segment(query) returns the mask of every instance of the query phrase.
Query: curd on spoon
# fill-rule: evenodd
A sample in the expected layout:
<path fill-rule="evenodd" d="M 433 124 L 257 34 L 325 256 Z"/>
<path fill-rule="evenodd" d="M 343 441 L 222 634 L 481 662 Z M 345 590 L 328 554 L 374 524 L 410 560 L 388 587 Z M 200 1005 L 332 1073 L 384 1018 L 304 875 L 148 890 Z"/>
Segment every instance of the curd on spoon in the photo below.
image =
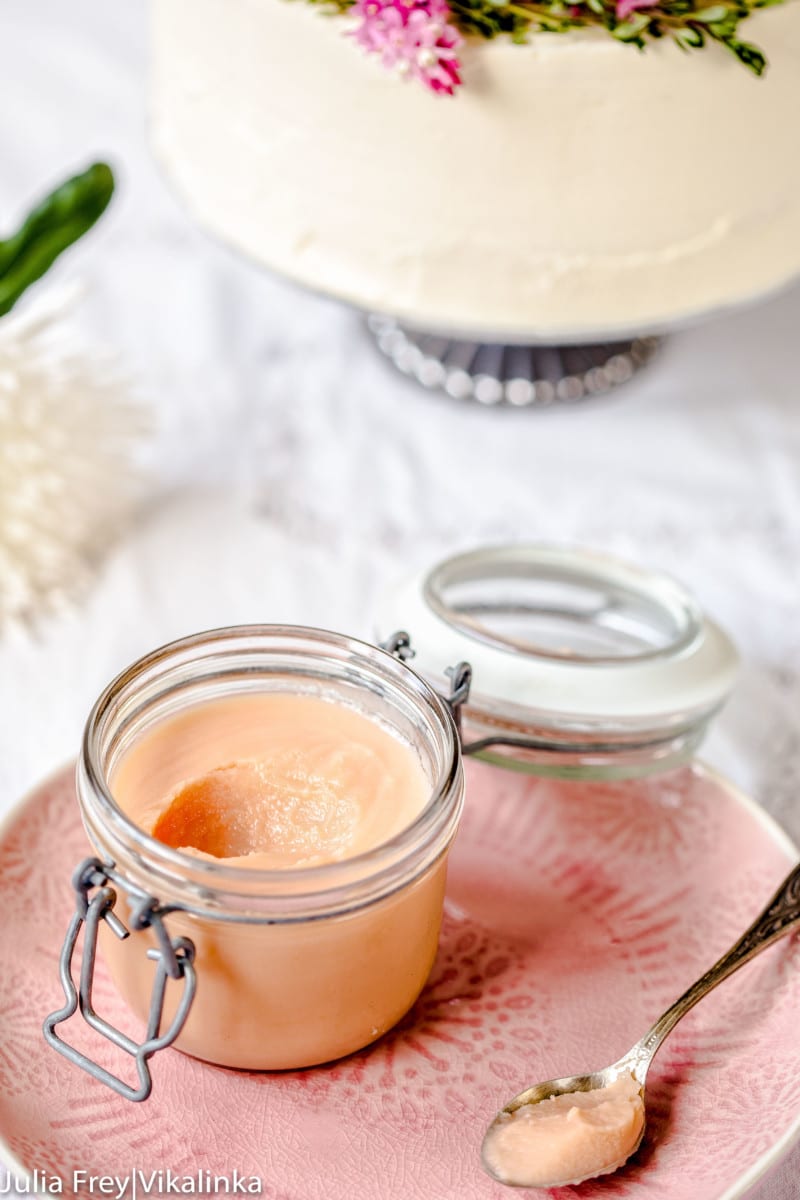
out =
<path fill-rule="evenodd" d="M 607 1086 L 557 1095 L 536 1103 L 522 1105 L 514 1111 L 503 1115 L 491 1128 L 483 1148 L 484 1161 L 498 1180 L 519 1186 L 542 1187 L 574 1185 L 592 1177 L 614 1171 L 626 1161 L 639 1145 L 644 1129 L 645 1119 L 642 1089 L 629 1072 Z"/>
<path fill-rule="evenodd" d="M 636 1151 L 644 1135 L 645 1119 L 644 1095 L 647 1072 L 661 1044 L 682 1017 L 706 994 L 747 962 L 800 925 L 800 863 L 783 882 L 766 907 L 734 945 L 711 968 L 672 1004 L 650 1029 L 619 1061 L 596 1073 L 552 1079 L 529 1088 L 517 1095 L 499 1112 L 487 1130 L 482 1147 L 482 1165 L 493 1178 L 511 1186 L 554 1187 L 577 1183 L 618 1169 Z"/>

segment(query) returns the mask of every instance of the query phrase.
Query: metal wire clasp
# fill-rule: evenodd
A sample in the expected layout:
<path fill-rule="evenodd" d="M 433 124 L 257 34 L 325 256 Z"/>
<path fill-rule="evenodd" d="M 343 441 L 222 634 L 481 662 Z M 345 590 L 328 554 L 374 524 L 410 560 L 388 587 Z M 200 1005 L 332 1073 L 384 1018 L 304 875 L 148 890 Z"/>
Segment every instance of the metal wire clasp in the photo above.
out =
<path fill-rule="evenodd" d="M 450 694 L 442 697 L 452 713 L 460 739 L 462 734 L 462 707 L 468 702 L 472 678 L 472 669 L 469 663 L 462 661 L 453 666 L 446 668 L 444 673 L 450 680 L 451 685 Z M 405 631 L 396 631 L 380 644 L 381 648 L 405 663 L 415 655 L 410 635 Z"/>
<path fill-rule="evenodd" d="M 43 1027 L 44 1038 L 56 1051 L 131 1102 L 144 1101 L 153 1088 L 148 1060 L 155 1052 L 168 1046 L 177 1038 L 185 1022 L 195 994 L 194 945 L 188 937 L 171 938 L 162 920 L 172 909 L 161 906 L 153 897 L 133 885 L 117 872 L 114 865 L 89 857 L 75 871 L 72 881 L 76 896 L 76 910 L 69 925 L 61 953 L 59 967 L 66 1005 L 46 1018 Z M 130 928 L 135 931 L 152 928 L 159 946 L 147 950 L 147 957 L 157 963 L 145 1040 L 138 1044 L 99 1016 L 93 1008 L 92 995 L 99 925 L 103 919 L 118 939 L 125 939 L 131 933 L 112 909 L 118 896 L 111 883 L 125 892 L 131 907 Z M 74 1015 L 78 1008 L 89 1026 L 135 1059 L 139 1080 L 138 1088 L 128 1084 L 64 1041 L 56 1032 L 56 1027 Z M 167 978 L 184 981 L 183 992 L 175 1014 L 167 1030 L 160 1033 Z M 81 929 L 85 925 L 79 983 L 77 989 L 72 974 L 72 959 Z"/>
<path fill-rule="evenodd" d="M 495 733 L 470 741 L 465 741 L 462 716 L 463 709 L 469 700 L 472 682 L 472 667 L 468 662 L 463 661 L 445 669 L 444 674 L 449 678 L 451 686 L 449 695 L 442 695 L 453 716 L 459 737 L 462 755 L 479 757 L 487 749 L 498 747 L 515 750 L 532 750 L 537 751 L 558 749 L 538 738 L 508 733 Z M 397 631 L 381 643 L 380 647 L 404 663 L 416 656 L 410 635 L 405 631 Z"/>

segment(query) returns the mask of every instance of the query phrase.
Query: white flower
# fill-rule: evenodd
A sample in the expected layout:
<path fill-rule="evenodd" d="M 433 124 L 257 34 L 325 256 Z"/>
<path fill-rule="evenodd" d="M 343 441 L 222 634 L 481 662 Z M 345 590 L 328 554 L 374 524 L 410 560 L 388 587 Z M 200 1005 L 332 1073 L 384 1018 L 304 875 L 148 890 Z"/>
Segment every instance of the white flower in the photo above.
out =
<path fill-rule="evenodd" d="M 146 427 L 143 408 L 134 403 L 116 365 L 107 358 L 77 346 L 62 316 L 67 301 L 74 300 L 74 292 L 59 301 L 37 299 L 24 315 L 13 314 L 0 320 L 0 630 L 11 621 L 28 621 L 38 613 L 80 593 L 103 551 L 112 543 L 131 513 L 137 479 L 131 453 Z"/>

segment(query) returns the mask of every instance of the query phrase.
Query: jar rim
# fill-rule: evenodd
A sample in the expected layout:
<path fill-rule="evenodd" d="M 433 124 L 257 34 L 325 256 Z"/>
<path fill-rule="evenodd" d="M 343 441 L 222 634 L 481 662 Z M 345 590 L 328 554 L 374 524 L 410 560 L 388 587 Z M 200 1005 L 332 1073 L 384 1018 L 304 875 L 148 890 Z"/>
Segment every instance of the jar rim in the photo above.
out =
<path fill-rule="evenodd" d="M 266 901 L 280 896 L 281 888 L 291 884 L 288 909 L 298 909 L 311 899 L 318 903 L 358 881 L 385 895 L 381 883 L 389 885 L 420 858 L 420 849 L 435 841 L 444 828 L 454 827 L 460 814 L 463 775 L 460 742 L 453 714 L 445 700 L 411 667 L 382 648 L 356 638 L 315 627 L 278 624 L 253 624 L 214 628 L 168 642 L 129 664 L 104 688 L 91 710 L 84 731 L 78 768 L 79 792 L 86 821 L 85 792 L 92 796 L 102 832 L 111 833 L 116 843 L 131 851 L 140 866 L 175 885 L 191 881 L 199 898 L 213 894 Z M 431 783 L 431 794 L 416 819 L 386 841 L 349 858 L 306 867 L 254 868 L 198 857 L 158 841 L 125 813 L 113 796 L 104 764 L 107 739 L 122 699 L 129 700 L 139 684 L 158 679 L 158 669 L 183 667 L 182 680 L 192 680 L 186 666 L 205 661 L 202 651 L 257 647 L 267 652 L 271 646 L 320 649 L 319 665 L 326 663 L 324 650 L 340 655 L 339 661 L 361 666 L 403 693 L 425 720 L 430 733 L 438 733 L 438 773 Z M 190 904 L 180 904 L 187 911 L 195 911 Z"/>
<path fill-rule="evenodd" d="M 694 597 L 673 577 L 604 556 L 554 547 L 511 544 L 481 547 L 455 555 L 436 563 L 421 580 L 425 604 L 448 626 L 479 644 L 526 659 L 595 667 L 629 666 L 684 654 L 695 646 L 702 634 L 703 615 Z M 516 582 L 529 592 L 531 585 L 558 587 L 560 598 L 523 594 L 490 598 L 486 590 Z M 511 616 L 518 626 L 538 620 L 540 629 L 505 628 L 503 621 Z M 557 638 L 544 626 L 545 621 L 561 620 Z M 481 588 L 479 600 L 463 596 L 477 585 Z M 578 645 L 569 640 L 578 630 Z M 568 620 L 575 628 L 563 628 Z"/>

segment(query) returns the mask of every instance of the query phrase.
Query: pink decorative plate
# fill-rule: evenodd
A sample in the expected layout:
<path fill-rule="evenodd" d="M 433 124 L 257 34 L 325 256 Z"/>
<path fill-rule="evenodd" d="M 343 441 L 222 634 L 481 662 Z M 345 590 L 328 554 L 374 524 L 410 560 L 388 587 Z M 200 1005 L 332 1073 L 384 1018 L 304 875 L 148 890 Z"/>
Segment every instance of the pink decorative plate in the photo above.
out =
<path fill-rule="evenodd" d="M 704 771 L 687 770 L 650 783 L 547 783 L 471 762 L 467 811 L 452 858 L 441 949 L 430 982 L 414 1009 L 393 1032 L 352 1058 L 313 1070 L 252 1075 L 209 1066 L 170 1050 L 153 1058 L 154 1095 L 142 1106 L 123 1101 L 47 1048 L 40 1033 L 42 1017 L 62 1003 L 56 958 L 71 909 L 69 872 L 86 851 L 70 774 L 63 773 L 32 795 L 7 824 L 0 847 L 0 1129 L 7 1156 L 29 1169 L 61 1175 L 69 1192 L 73 1170 L 121 1176 L 129 1172 L 258 1176 L 270 1200 L 507 1200 L 513 1193 L 485 1177 L 477 1156 L 484 1127 L 500 1103 L 534 1080 L 605 1065 L 620 1056 L 673 998 L 718 956 L 761 908 L 792 863 L 791 845 L 761 812 Z M 647 1140 L 628 1168 L 602 1181 L 538 1195 L 586 1200 L 734 1200 L 789 1143 L 800 1124 L 800 944 L 795 937 L 779 943 L 696 1007 L 666 1043 L 650 1073 Z M 98 1009 L 114 1023 L 131 1024 L 104 976 L 95 990 Z"/>

